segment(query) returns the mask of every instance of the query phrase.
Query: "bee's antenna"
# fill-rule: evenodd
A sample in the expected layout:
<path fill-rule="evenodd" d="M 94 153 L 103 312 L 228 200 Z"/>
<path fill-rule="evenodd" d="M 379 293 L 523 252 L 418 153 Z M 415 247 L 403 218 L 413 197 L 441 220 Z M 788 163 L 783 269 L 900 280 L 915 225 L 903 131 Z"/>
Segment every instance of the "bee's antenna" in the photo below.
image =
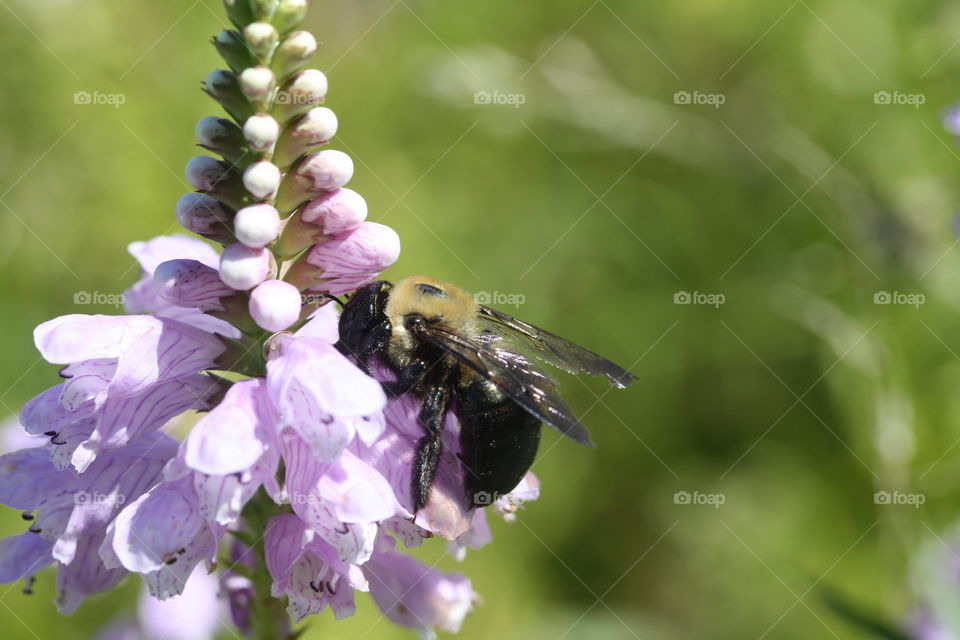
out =
<path fill-rule="evenodd" d="M 332 295 L 328 293 L 324 296 L 336 302 L 341 308 L 342 309 L 345 305 L 346 304 L 342 301 L 336 296 Z"/>

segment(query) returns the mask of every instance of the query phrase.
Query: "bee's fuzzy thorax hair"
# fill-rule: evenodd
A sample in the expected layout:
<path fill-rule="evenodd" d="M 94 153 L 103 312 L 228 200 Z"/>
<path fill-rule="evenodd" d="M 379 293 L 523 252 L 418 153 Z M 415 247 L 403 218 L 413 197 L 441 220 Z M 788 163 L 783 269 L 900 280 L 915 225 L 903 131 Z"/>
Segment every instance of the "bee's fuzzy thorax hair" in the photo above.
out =
<path fill-rule="evenodd" d="M 473 332 L 478 311 L 476 303 L 470 294 L 457 286 L 426 276 L 411 276 L 395 283 L 392 287 L 385 312 L 394 327 L 402 327 L 406 317 L 415 314 L 419 315 L 429 322 L 439 322 L 457 332 L 469 334 Z"/>

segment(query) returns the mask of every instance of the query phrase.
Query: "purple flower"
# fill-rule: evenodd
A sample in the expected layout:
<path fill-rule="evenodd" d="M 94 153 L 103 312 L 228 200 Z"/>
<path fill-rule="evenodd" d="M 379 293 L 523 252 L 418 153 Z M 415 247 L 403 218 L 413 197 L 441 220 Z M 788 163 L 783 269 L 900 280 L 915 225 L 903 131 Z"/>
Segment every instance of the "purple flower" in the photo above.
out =
<path fill-rule="evenodd" d="M 123 294 L 127 313 L 138 314 L 148 314 L 179 321 L 211 333 L 216 333 L 233 338 L 239 337 L 239 331 L 226 322 L 205 314 L 198 308 L 187 307 L 172 303 L 163 296 L 161 290 L 155 286 L 155 272 L 162 263 L 173 260 L 193 260 L 211 268 L 217 268 L 219 258 L 215 251 L 205 242 L 185 236 L 162 236 L 146 242 L 134 242 L 129 247 L 129 251 L 140 263 L 142 270 L 142 278 Z"/>
<path fill-rule="evenodd" d="M 434 535 L 446 538 L 449 552 L 458 559 L 491 541 L 485 512 L 464 505 L 456 417 L 448 415 L 443 436 L 444 453 L 429 503 L 413 517 L 410 486 L 415 445 L 423 433 L 418 423 L 419 401 L 411 396 L 388 399 L 381 384 L 338 351 L 338 315 L 334 305 L 305 306 L 302 291 L 321 304 L 377 279 L 399 257 L 400 239 L 390 227 L 367 221 L 367 202 L 345 186 L 356 168 L 347 153 L 316 149 L 332 139 L 339 125 L 334 112 L 319 106 L 329 87 L 322 71 L 302 68 L 317 45 L 311 34 L 296 30 L 306 11 L 306 0 L 225 3 L 237 31 L 226 31 L 213 42 L 232 70 L 210 73 L 205 88 L 232 118 L 205 118 L 196 129 L 202 147 L 223 159 L 201 156 L 187 163 L 187 180 L 200 191 L 180 198 L 175 211 L 181 225 L 224 248 L 182 235 L 165 236 L 128 246 L 140 267 L 140 278 L 125 294 L 127 316 L 65 315 L 39 325 L 33 335 L 42 358 L 61 367 L 61 382 L 28 401 L 18 419 L 24 430 L 6 446 L 21 447 L 0 457 L 0 502 L 23 512 L 27 531 L 0 540 L 0 582 L 29 580 L 43 566 L 55 565 L 59 609 L 72 613 L 88 594 L 112 588 L 129 573 L 139 574 L 145 587 L 138 623 L 121 622 L 104 631 L 103 637 L 211 638 L 227 601 L 235 626 L 260 637 L 287 635 L 290 620 L 256 610 L 283 596 L 294 621 L 330 608 L 338 619 L 355 613 L 355 592 L 369 592 L 390 620 L 428 635 L 435 629 L 456 632 L 476 597 L 467 578 L 434 570 L 397 551 L 396 539 L 413 548 Z M 500 498 L 494 508 L 509 520 L 540 488 L 530 473 L 513 494 Z"/>
<path fill-rule="evenodd" d="M 177 443 L 166 435 L 154 432 L 140 438 L 126 447 L 100 456 L 79 476 L 70 469 L 56 470 L 45 447 L 23 449 L 0 457 L 0 503 L 35 514 L 27 533 L 0 541 L 0 579 L 5 582 L 26 578 L 54 560 L 57 564 L 58 605 L 63 612 L 73 612 L 87 594 L 112 588 L 126 573 L 103 565 L 98 552 L 108 525 L 126 503 L 135 500 L 157 482 L 165 465 L 175 454 Z"/>
<path fill-rule="evenodd" d="M 411 557 L 393 550 L 377 553 L 363 568 L 363 572 L 369 582 L 371 595 L 379 607 L 390 620 L 403 626 L 420 631 L 424 635 L 430 636 L 436 628 L 452 633 L 458 632 L 465 616 L 469 612 L 476 597 L 468 578 L 458 573 L 445 574 L 425 565 Z"/>
<path fill-rule="evenodd" d="M 311 614 L 319 613 L 329 604 L 338 620 L 355 613 L 354 590 L 367 591 L 369 587 L 361 569 L 356 564 L 349 564 L 341 560 L 334 549 L 327 544 L 295 514 L 284 514 L 272 518 L 265 535 L 266 565 L 273 578 L 272 594 L 276 597 L 288 596 L 289 600 L 288 612 L 294 620 L 298 621 Z"/>

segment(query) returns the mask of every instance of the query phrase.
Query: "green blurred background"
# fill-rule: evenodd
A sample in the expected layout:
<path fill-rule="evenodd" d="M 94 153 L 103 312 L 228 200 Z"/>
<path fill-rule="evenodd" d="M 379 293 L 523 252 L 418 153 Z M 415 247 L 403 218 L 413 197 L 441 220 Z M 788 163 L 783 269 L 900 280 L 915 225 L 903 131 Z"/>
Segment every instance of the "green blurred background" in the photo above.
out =
<path fill-rule="evenodd" d="M 308 24 L 323 44 L 315 64 L 331 78 L 328 104 L 340 117 L 340 132 L 331 146 L 352 153 L 358 169 L 350 186 L 366 196 L 373 220 L 392 225 L 402 237 L 403 255 L 386 277 L 427 273 L 491 295 L 494 305 L 583 344 L 631 368 L 641 381 L 627 391 L 609 392 L 601 381 L 564 378 L 563 388 L 599 443 L 587 451 L 548 432 L 535 468 L 544 490 L 515 523 L 493 522 L 494 543 L 458 564 L 445 558 L 442 568 L 467 572 L 483 600 L 466 620 L 461 638 L 869 638 L 824 604 L 824 589 L 892 624 L 906 624 L 929 588 L 910 567 L 921 546 L 934 549 L 934 572 L 957 561 L 946 547 L 960 504 L 960 296 L 954 215 L 960 200 L 960 151 L 939 123 L 942 110 L 960 97 L 960 4 L 925 0 L 700 1 L 648 3 L 608 0 L 573 2 L 331 0 L 315 3 Z M 6 341 L 0 400 L 7 414 L 55 380 L 55 368 L 38 362 L 30 337 L 34 325 L 62 313 L 118 312 L 112 307 L 74 304 L 77 292 L 120 293 L 138 276 L 125 245 L 175 230 L 172 205 L 187 188 L 181 169 L 194 153 L 193 123 L 218 109 L 200 92 L 200 81 L 220 63 L 208 39 L 226 25 L 217 0 L 142 2 L 95 0 L 4 0 L 0 2 L 0 137 L 1 329 Z M 4 638 L 86 638 L 132 603 L 139 585 L 131 578 L 119 592 L 92 598 L 70 619 L 53 614 L 53 573 L 41 572 L 34 597 L 14 586 L 0 587 Z M 305 638 L 406 638 L 361 594 L 357 618 L 335 624 L 329 611 L 313 621 Z M 122 106 L 74 104 L 78 91 L 124 95 Z M 875 491 L 923 496 L 922 506 L 875 504 Z M 443 543 L 434 540 L 417 553 L 430 562 L 444 555 Z M 23 529 L 17 513 L 3 513 L 3 534 Z M 682 504 L 678 491 L 723 505 Z"/>

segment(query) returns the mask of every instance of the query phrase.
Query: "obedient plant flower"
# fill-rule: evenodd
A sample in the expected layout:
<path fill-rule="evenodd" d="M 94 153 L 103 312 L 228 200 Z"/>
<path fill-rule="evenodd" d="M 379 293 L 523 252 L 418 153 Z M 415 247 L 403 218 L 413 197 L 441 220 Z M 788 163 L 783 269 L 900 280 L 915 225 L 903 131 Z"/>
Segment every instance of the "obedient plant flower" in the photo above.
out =
<path fill-rule="evenodd" d="M 214 579 L 237 629 L 260 638 L 285 638 L 294 622 L 330 607 L 338 618 L 353 614 L 355 593 L 367 591 L 390 620 L 421 632 L 456 631 L 476 598 L 469 580 L 460 574 L 443 574 L 402 554 L 395 541 L 414 548 L 433 536 L 443 537 L 456 558 L 491 541 L 484 511 L 467 508 L 461 497 L 456 419 L 450 414 L 443 437 L 445 451 L 430 502 L 414 516 L 409 486 L 415 447 L 421 435 L 416 398 L 388 398 L 380 384 L 338 351 L 337 311 L 331 300 L 374 280 L 400 257 L 399 237 L 390 227 L 368 221 L 364 197 L 345 187 L 355 171 L 350 156 L 334 148 L 338 122 L 332 110 L 320 106 L 329 88 L 323 72 L 304 68 L 318 42 L 299 27 L 306 10 L 306 0 L 224 0 L 233 28 L 212 41 L 230 68 L 209 74 L 204 89 L 229 116 L 203 118 L 194 131 L 201 147 L 212 154 L 189 159 L 184 173 L 196 192 L 184 195 L 174 207 L 180 225 L 204 239 L 172 234 L 128 247 L 141 268 L 140 279 L 125 293 L 126 315 L 65 315 L 37 326 L 33 338 L 43 359 L 60 367 L 61 382 L 31 399 L 21 410 L 19 448 L 0 457 L 0 502 L 23 512 L 26 532 L 0 540 L 0 581 L 30 580 L 42 567 L 55 564 L 59 610 L 69 614 L 90 594 L 112 588 L 129 574 L 140 574 L 151 599 L 168 600 Z M 110 627 L 105 633 L 179 637 L 175 617 L 196 617 L 199 639 L 212 634 L 208 593 L 205 612 L 191 612 L 192 595 L 176 615 L 142 604 L 139 625 Z M 495 510 L 511 519 L 523 501 L 537 498 L 537 480 L 528 474 L 515 493 L 500 499 Z"/>

